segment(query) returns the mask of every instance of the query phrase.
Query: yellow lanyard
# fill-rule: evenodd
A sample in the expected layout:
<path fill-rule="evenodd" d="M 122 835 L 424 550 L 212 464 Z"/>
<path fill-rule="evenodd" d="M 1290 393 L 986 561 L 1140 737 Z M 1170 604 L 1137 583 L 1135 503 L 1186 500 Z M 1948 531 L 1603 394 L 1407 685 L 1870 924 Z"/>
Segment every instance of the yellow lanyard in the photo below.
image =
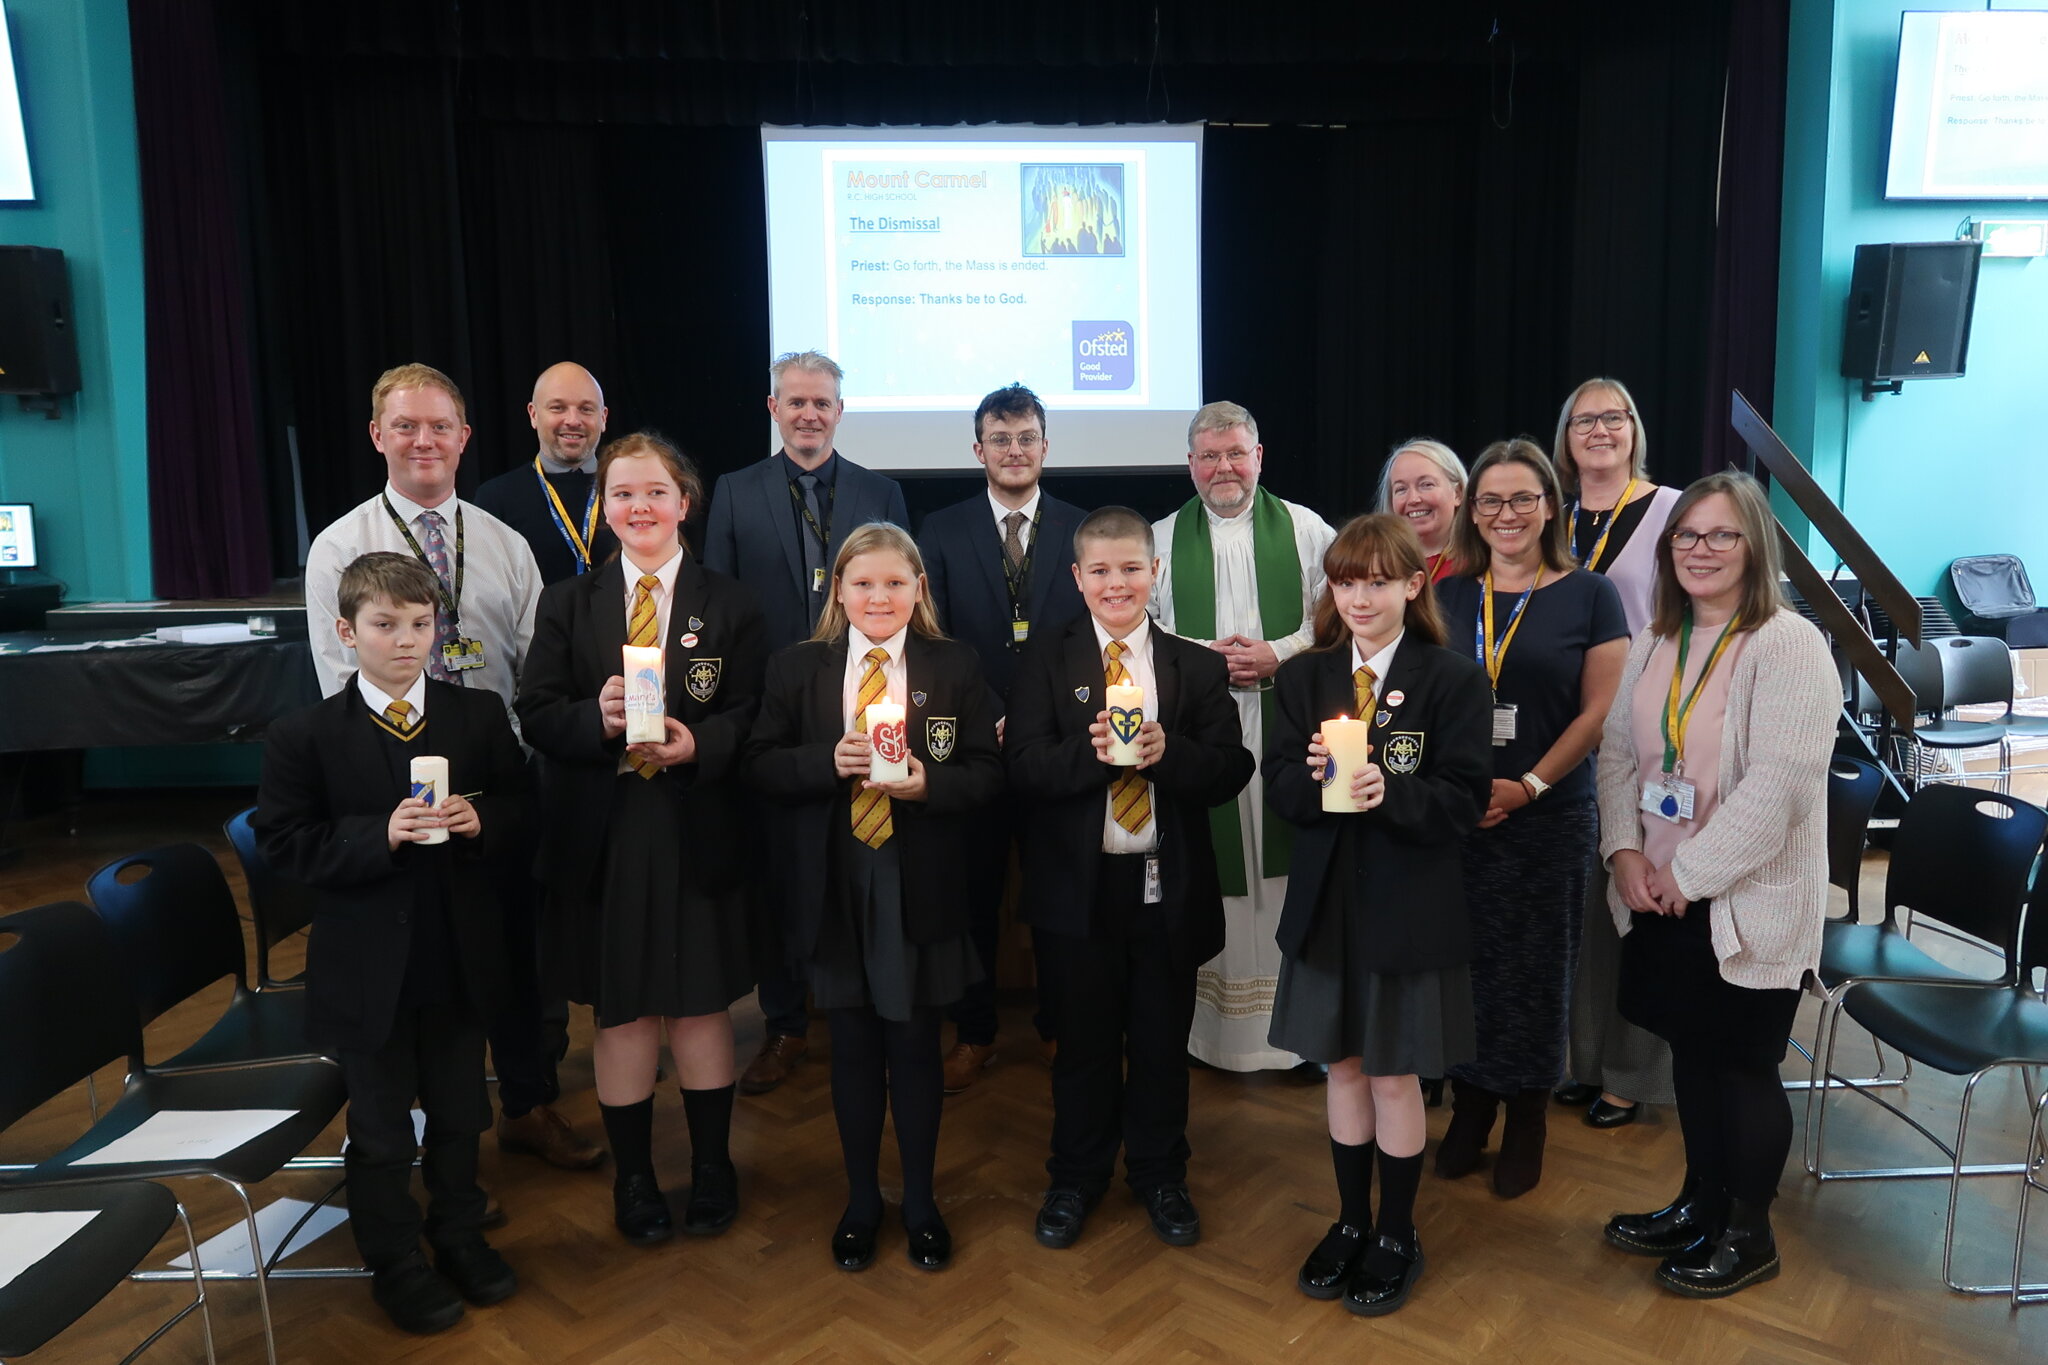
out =
<path fill-rule="evenodd" d="M 1518 600 L 1509 620 L 1506 630 L 1496 646 L 1494 642 L 1494 621 L 1492 575 L 1490 568 L 1486 571 L 1483 582 L 1483 603 L 1482 607 L 1483 635 L 1480 641 L 1480 656 L 1496 693 L 1505 655 L 1518 629 L 1524 611 L 1535 590 L 1540 586 L 1546 567 L 1539 565 L 1534 581 Z"/>
<path fill-rule="evenodd" d="M 1682 772 L 1685 739 L 1691 716 L 1714 669 L 1733 640 L 1739 619 L 1733 618 L 1724 626 L 1699 677 L 1684 701 L 1680 702 L 1680 691 L 1692 627 L 1692 616 L 1689 608 L 1680 627 L 1677 655 L 1667 701 L 1662 718 L 1662 732 L 1665 744 L 1662 770 L 1668 774 Z"/>
<path fill-rule="evenodd" d="M 1638 479 L 1631 477 L 1614 509 L 1606 526 L 1587 557 L 1581 563 L 1583 567 L 1591 568 L 1597 564 L 1623 510 L 1627 506 Z M 1577 505 L 1575 501 L 1573 535 L 1575 542 Z"/>
<path fill-rule="evenodd" d="M 585 572 L 591 565 L 591 546 L 594 542 L 598 519 L 598 509 L 595 485 L 587 500 L 583 525 L 580 534 L 575 519 L 571 517 L 554 486 L 547 480 L 541 458 L 537 455 L 532 466 L 536 476 L 548 499 L 558 528 L 569 542 L 578 560 L 577 573 Z"/>

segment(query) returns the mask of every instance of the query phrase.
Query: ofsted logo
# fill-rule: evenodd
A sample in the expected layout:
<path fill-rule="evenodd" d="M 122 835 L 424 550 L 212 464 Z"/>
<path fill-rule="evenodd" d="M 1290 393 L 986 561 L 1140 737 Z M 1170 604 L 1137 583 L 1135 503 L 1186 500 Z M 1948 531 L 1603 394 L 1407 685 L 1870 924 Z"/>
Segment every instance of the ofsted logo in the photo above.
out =
<path fill-rule="evenodd" d="M 1078 390 L 1124 390 L 1132 387 L 1135 375 L 1134 354 L 1134 330 L 1126 321 L 1109 320 L 1105 321 L 1076 321 L 1072 323 L 1074 347 L 1074 387 Z"/>

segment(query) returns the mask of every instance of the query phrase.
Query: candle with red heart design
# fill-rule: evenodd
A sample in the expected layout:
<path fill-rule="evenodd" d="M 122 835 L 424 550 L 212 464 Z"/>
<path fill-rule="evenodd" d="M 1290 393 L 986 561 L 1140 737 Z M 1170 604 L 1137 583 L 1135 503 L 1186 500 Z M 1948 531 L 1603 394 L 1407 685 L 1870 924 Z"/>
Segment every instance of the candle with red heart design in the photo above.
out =
<path fill-rule="evenodd" d="M 869 779 L 876 782 L 894 782 L 906 780 L 909 776 L 907 739 L 904 708 L 898 703 L 885 700 L 868 705 L 864 712 L 871 746 Z"/>

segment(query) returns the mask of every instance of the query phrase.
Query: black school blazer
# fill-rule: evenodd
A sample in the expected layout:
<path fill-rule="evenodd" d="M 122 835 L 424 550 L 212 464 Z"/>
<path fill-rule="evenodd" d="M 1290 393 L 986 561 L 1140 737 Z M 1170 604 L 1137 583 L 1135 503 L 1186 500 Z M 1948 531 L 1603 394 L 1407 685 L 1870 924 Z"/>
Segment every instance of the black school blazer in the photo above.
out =
<path fill-rule="evenodd" d="M 253 829 L 272 868 L 316 893 L 306 957 L 308 1035 L 322 1047 L 372 1052 L 389 1038 L 404 978 L 418 894 L 443 894 L 440 868 L 450 864 L 445 881 L 450 925 L 466 996 L 485 1018 L 502 1005 L 507 979 L 503 926 L 494 868 L 519 855 L 519 833 L 526 818 L 529 781 L 525 761 L 497 693 L 426 681 L 426 733 L 417 742 L 419 752 L 448 758 L 452 785 L 469 792 L 482 828 L 473 840 L 452 836 L 445 844 L 388 847 L 388 820 L 410 787 L 389 759 L 352 674 L 337 694 L 275 722 L 267 733 Z"/>
<path fill-rule="evenodd" d="M 844 734 L 843 688 L 848 647 L 845 637 L 833 642 L 802 641 L 775 654 L 769 663 L 760 712 L 744 757 L 746 778 L 763 799 L 765 840 L 756 838 L 746 856 L 765 863 L 786 952 L 797 962 L 812 957 L 827 904 L 838 904 L 839 886 L 831 872 L 840 828 L 850 825 L 852 781 L 836 774 L 832 751 Z M 994 729 L 993 699 L 973 648 L 956 641 L 913 634 L 906 637 L 907 735 L 911 750 L 925 768 L 928 793 L 924 802 L 893 802 L 893 838 L 900 850 L 904 922 L 911 943 L 935 943 L 966 932 L 966 893 L 979 843 L 971 838 L 987 807 L 1002 793 L 1003 775 Z"/>
<path fill-rule="evenodd" d="M 1385 779 L 1385 800 L 1371 812 L 1350 815 L 1324 814 L 1320 790 L 1306 764 L 1308 741 L 1325 719 L 1355 711 L 1350 647 L 1302 653 L 1284 663 L 1275 677 L 1275 714 L 1263 767 L 1266 795 L 1274 810 L 1298 827 L 1277 944 L 1286 955 L 1298 958 L 1307 940 L 1326 877 L 1350 878 L 1349 915 L 1369 969 L 1378 973 L 1432 970 L 1465 964 L 1471 958 L 1460 849 L 1487 809 L 1493 777 L 1490 690 L 1483 670 L 1471 659 L 1409 633 L 1395 651 L 1369 736 Z M 1338 832 L 1345 821 L 1358 822 L 1353 866 L 1332 868 Z"/>
<path fill-rule="evenodd" d="M 1013 792 L 1025 803 L 1021 841 L 1023 877 L 1020 917 L 1039 929 L 1085 937 L 1095 925 L 1094 891 L 1108 789 L 1119 771 L 1098 760 L 1088 731 L 1104 704 L 1104 668 L 1092 618 L 1086 616 L 1027 648 L 1009 699 L 1004 751 Z M 1151 781 L 1154 819 L 1159 823 L 1163 910 L 1176 959 L 1199 964 L 1224 947 L 1223 907 L 1207 810 L 1235 799 L 1255 771 L 1228 688 L 1227 667 L 1221 654 L 1163 630 L 1154 621 L 1149 629 L 1158 697 L 1155 716 L 1167 734 L 1164 756 L 1141 774 Z"/>
<path fill-rule="evenodd" d="M 625 739 L 604 739 L 597 695 L 607 680 L 620 672 L 627 630 L 624 559 L 615 559 L 594 571 L 550 585 L 541 595 L 516 703 L 525 739 L 542 757 L 536 877 L 560 894 L 589 898 L 600 893 L 606 821 Z M 676 577 L 664 650 L 666 711 L 690 729 L 696 741 L 696 761 L 674 767 L 652 780 L 682 785 L 684 817 L 674 835 L 705 892 L 717 894 L 738 885 L 752 863 L 746 848 L 752 832 L 735 778 L 741 752 L 757 711 L 767 655 L 764 621 L 748 588 L 685 557 Z"/>

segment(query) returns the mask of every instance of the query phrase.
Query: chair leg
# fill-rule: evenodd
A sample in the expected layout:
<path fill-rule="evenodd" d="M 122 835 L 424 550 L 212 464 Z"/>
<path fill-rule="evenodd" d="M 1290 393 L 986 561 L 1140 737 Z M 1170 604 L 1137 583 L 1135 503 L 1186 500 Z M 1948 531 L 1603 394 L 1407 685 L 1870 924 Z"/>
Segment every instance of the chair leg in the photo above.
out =
<path fill-rule="evenodd" d="M 236 1193 L 242 1204 L 250 1241 L 250 1252 L 256 1286 L 268 1365 L 277 1365 L 276 1344 L 259 1231 L 253 1205 L 244 1186 L 240 1183 L 222 1176 L 215 1176 Z"/>
<path fill-rule="evenodd" d="M 2031 1110 L 2032 1121 L 2030 1126 L 2026 1168 L 2022 1173 L 2015 1228 L 2011 1282 L 2010 1286 L 2011 1306 L 2015 1309 L 2024 1304 L 2042 1301 L 2045 1295 L 2039 1291 L 2048 1286 L 2026 1286 L 2022 1279 L 2024 1249 L 2031 1194 L 2038 1185 L 2034 1173 L 2044 1156 L 2041 1139 L 2044 1110 L 2048 1110 L 2048 1093 Z"/>

